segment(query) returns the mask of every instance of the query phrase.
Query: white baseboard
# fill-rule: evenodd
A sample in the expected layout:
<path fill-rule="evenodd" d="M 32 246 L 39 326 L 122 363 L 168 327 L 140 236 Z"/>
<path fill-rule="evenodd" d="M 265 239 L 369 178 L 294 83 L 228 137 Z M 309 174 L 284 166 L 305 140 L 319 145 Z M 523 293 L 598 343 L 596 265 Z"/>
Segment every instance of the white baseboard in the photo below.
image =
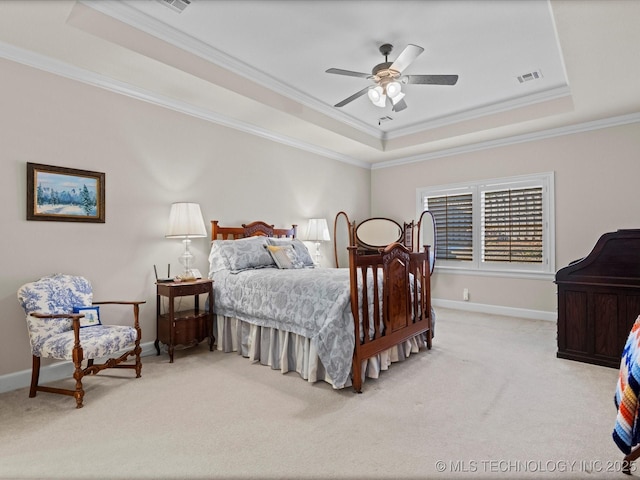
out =
<path fill-rule="evenodd" d="M 464 301 L 459 301 L 439 299 L 432 299 L 432 306 L 467 311 L 507 316 L 539 320 L 552 321 L 557 322 L 557 312 L 553 312 L 518 308 L 475 303 Z"/>
<path fill-rule="evenodd" d="M 73 365 L 71 361 L 62 361 L 40 368 L 39 384 L 44 384 L 63 379 L 73 377 Z M 30 386 L 31 378 L 31 369 L 29 369 L 0 376 L 0 393 L 2 393 Z M 156 350 L 153 342 L 148 342 L 141 345 L 142 351 L 140 356 L 156 355 Z"/>
<path fill-rule="evenodd" d="M 439 307 L 483 313 L 539 320 L 557 321 L 557 312 L 552 312 L 517 308 L 458 301 L 439 299 L 432 299 L 432 306 Z M 40 377 L 40 383 L 44 384 L 62 379 L 71 377 L 73 373 L 73 364 L 69 361 L 63 361 L 41 368 Z M 0 376 L 0 393 L 2 393 L 29 386 L 31 379 L 31 369 Z M 142 350 L 142 356 L 154 355 L 157 353 L 153 342 L 141 344 Z"/>

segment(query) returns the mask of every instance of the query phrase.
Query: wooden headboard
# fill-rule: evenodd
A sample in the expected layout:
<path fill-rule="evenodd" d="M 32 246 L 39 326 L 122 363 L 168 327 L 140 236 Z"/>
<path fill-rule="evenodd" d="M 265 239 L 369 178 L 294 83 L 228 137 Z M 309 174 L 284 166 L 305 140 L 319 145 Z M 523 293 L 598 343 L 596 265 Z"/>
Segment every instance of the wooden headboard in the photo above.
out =
<path fill-rule="evenodd" d="M 255 221 L 247 224 L 243 224 L 239 227 L 220 227 L 217 220 L 211 220 L 211 240 L 226 239 L 230 240 L 254 236 L 283 237 L 296 238 L 297 228 L 295 224 L 289 229 L 282 228 L 278 229 L 262 221 Z"/>

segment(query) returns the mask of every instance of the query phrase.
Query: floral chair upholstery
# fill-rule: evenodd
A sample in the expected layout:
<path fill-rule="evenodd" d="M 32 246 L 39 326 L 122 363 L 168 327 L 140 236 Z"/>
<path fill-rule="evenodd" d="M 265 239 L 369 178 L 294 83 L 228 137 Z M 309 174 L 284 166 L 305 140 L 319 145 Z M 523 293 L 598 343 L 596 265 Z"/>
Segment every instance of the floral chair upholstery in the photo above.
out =
<path fill-rule="evenodd" d="M 75 396 L 77 409 L 82 407 L 84 394 L 82 379 L 86 374 L 95 374 L 106 368 L 135 368 L 136 378 L 141 376 L 140 346 L 141 332 L 139 325 L 139 306 L 145 301 L 125 301 L 93 302 L 92 286 L 84 277 L 61 274 L 54 274 L 24 285 L 17 292 L 18 299 L 25 312 L 33 359 L 31 386 L 29 396 L 35 397 L 37 390 Z M 49 358 L 74 361 L 75 390 L 42 386 L 38 385 L 41 358 Z M 133 309 L 133 326 L 106 325 L 94 320 L 90 325 L 83 325 L 83 308 L 107 304 L 131 305 Z M 94 359 L 103 359 L 117 354 L 117 358 L 111 358 L 99 364 L 94 364 Z M 124 363 L 130 355 L 135 357 L 135 363 Z M 81 363 L 87 358 L 86 367 Z"/>

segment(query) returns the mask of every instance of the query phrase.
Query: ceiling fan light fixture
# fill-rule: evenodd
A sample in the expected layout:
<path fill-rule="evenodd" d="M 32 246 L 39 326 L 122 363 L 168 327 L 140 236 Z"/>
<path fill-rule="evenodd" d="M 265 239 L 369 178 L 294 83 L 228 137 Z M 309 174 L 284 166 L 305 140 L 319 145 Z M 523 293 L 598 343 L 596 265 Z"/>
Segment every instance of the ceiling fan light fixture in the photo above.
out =
<path fill-rule="evenodd" d="M 455 85 L 458 80 L 458 75 L 403 75 L 403 71 L 424 51 L 423 47 L 411 44 L 407 45 L 393 62 L 388 62 L 388 56 L 393 48 L 391 44 L 384 44 L 379 49 L 385 58 L 384 62 L 374 66 L 370 74 L 336 68 L 327 68 L 326 73 L 365 78 L 373 81 L 373 85 L 365 87 L 349 97 L 336 104 L 335 107 L 342 107 L 367 93 L 370 100 L 375 106 L 385 107 L 387 96 L 393 105 L 393 112 L 399 112 L 407 108 L 402 90 L 402 84 L 439 85 Z"/>
<path fill-rule="evenodd" d="M 379 85 L 375 87 L 368 90 L 368 96 L 372 103 L 376 106 L 380 107 L 384 107 L 386 103 L 384 92 L 381 86 Z"/>
<path fill-rule="evenodd" d="M 392 81 L 387 84 L 386 89 L 387 96 L 392 100 L 399 95 L 405 96 L 403 95 L 401 91 L 401 85 L 400 83 L 396 81 Z"/>
<path fill-rule="evenodd" d="M 399 93 L 392 97 L 391 96 L 389 97 L 393 105 L 395 105 L 401 100 L 405 97 L 405 94 L 401 92 L 399 92 Z"/>

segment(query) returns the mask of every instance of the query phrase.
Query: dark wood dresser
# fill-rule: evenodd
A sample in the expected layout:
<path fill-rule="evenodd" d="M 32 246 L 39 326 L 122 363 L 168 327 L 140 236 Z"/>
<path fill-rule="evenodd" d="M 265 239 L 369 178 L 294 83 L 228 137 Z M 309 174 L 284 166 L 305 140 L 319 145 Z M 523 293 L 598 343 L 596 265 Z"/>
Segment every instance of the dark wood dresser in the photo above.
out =
<path fill-rule="evenodd" d="M 631 230 L 620 230 L 602 235 L 588 256 L 571 264 L 557 272 L 555 281 L 558 289 L 558 348 L 557 357 L 616 368 L 620 366 L 621 354 L 633 323 L 640 314 L 640 228 Z"/>

